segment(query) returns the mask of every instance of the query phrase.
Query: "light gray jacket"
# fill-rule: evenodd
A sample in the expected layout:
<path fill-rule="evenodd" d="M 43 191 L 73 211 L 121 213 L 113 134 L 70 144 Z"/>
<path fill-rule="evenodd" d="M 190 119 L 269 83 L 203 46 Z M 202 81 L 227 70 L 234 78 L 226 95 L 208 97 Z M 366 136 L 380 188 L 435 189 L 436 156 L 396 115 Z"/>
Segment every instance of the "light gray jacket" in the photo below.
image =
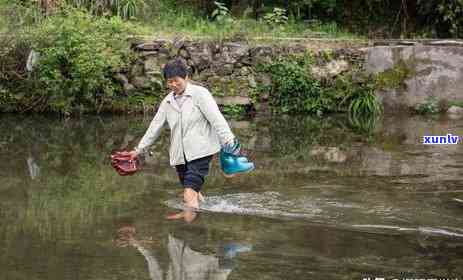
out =
<path fill-rule="evenodd" d="M 137 153 L 145 152 L 148 147 L 151 146 L 158 137 L 166 121 L 169 126 L 171 134 L 170 140 L 171 144 L 169 153 L 170 157 L 170 165 L 174 166 L 185 163 L 184 154 L 188 162 L 203 157 L 214 154 L 220 151 L 221 146 L 233 140 L 234 136 L 228 124 L 218 108 L 217 104 L 211 94 L 206 88 L 187 82 L 185 90 L 183 94 L 185 99 L 181 109 L 174 98 L 174 93 L 170 92 L 163 100 L 147 131 L 135 149 Z"/>

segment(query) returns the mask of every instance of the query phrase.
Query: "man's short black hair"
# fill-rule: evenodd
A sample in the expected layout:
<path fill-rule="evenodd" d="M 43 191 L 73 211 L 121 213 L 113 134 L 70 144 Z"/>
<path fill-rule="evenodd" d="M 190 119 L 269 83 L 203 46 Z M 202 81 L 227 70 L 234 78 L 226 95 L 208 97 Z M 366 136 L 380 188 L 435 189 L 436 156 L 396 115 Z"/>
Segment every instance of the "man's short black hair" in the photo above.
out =
<path fill-rule="evenodd" d="M 163 71 L 163 75 L 166 80 L 172 78 L 176 77 L 180 77 L 184 79 L 187 77 L 189 71 L 187 65 L 181 59 L 177 58 L 170 61 L 164 66 Z"/>

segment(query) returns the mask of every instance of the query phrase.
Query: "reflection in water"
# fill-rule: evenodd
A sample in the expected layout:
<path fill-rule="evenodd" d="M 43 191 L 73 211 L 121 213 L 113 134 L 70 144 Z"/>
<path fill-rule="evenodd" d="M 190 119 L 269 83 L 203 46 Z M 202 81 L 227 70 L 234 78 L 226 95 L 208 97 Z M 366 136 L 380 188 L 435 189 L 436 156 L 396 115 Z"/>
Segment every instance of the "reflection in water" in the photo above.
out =
<path fill-rule="evenodd" d="M 27 160 L 27 164 L 29 172 L 31 179 L 36 179 L 40 174 L 40 168 L 33 157 L 28 157 Z"/>
<path fill-rule="evenodd" d="M 252 251 L 252 246 L 236 243 L 228 243 L 223 246 L 223 253 L 218 256 L 204 254 L 191 249 L 189 245 L 185 241 L 175 237 L 171 234 L 168 235 L 167 249 L 170 261 L 166 274 L 162 269 L 160 264 L 154 253 L 154 249 L 145 245 L 153 242 L 148 241 L 138 240 L 135 236 L 135 227 L 131 226 L 124 226 L 118 230 L 118 237 L 116 241 L 117 246 L 124 247 L 129 245 L 134 247 L 142 254 L 146 261 L 151 280 L 160 280 L 164 279 L 169 280 L 194 279 L 213 280 L 226 280 L 234 267 L 232 259 L 241 253 Z"/>
<path fill-rule="evenodd" d="M 177 280 L 184 279 L 223 279 L 223 280 L 227 279 L 232 269 L 220 267 L 218 258 L 214 256 L 202 254 L 191 249 L 186 242 L 169 235 L 168 240 L 168 250 L 171 261 L 166 279 L 173 279 Z"/>

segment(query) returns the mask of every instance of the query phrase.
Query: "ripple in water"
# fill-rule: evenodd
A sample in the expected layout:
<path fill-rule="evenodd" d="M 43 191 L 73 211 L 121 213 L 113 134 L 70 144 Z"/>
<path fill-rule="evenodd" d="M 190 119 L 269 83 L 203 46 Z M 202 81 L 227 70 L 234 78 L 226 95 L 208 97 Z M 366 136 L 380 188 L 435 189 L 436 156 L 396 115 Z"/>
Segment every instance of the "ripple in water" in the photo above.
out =
<path fill-rule="evenodd" d="M 284 200 L 278 192 L 265 192 L 263 193 L 241 193 L 218 196 L 208 196 L 202 204 L 201 202 L 201 210 L 204 211 L 250 215 L 278 217 L 293 217 L 310 218 L 318 215 L 323 211 L 315 203 L 308 201 L 298 201 Z M 166 201 L 167 206 L 178 209 L 183 209 L 183 205 L 179 199 L 174 199 Z"/>
<path fill-rule="evenodd" d="M 463 238 L 463 229 L 453 228 L 450 230 L 442 228 L 426 227 L 405 227 L 385 225 L 374 225 L 366 224 L 360 225 L 351 225 L 355 228 L 370 229 L 379 229 L 383 231 L 409 231 L 418 232 L 422 234 L 429 235 L 439 235 L 455 237 Z"/>
<path fill-rule="evenodd" d="M 300 218 L 307 219 L 313 222 L 322 223 L 347 228 L 370 232 L 386 233 L 405 232 L 415 232 L 427 235 L 437 235 L 463 238 L 463 229 L 456 228 L 423 226 L 405 226 L 378 224 L 358 224 L 346 221 L 342 221 L 328 213 L 334 210 L 321 208 L 328 205 L 338 208 L 343 208 L 346 212 L 346 208 L 357 209 L 362 207 L 352 204 L 337 203 L 337 202 L 311 200 L 303 198 L 292 200 L 284 199 L 280 193 L 276 192 L 264 192 L 262 193 L 244 193 L 230 194 L 218 196 L 208 196 L 201 204 L 201 211 L 208 212 L 229 213 L 234 214 L 262 216 L 276 218 L 280 217 L 293 218 Z M 183 204 L 180 199 L 172 199 L 165 202 L 168 207 L 179 209 L 183 209 Z M 394 209 L 383 209 L 379 207 L 381 211 L 377 209 L 370 209 L 366 212 L 381 212 L 382 216 Z M 363 215 L 368 214 L 364 212 Z"/>

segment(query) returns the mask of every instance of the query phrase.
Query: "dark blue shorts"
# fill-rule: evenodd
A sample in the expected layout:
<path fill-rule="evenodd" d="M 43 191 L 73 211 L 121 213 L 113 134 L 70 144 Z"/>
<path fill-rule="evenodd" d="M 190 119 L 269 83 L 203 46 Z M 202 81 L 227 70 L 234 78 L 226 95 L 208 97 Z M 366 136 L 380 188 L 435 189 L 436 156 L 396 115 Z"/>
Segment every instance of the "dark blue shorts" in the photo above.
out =
<path fill-rule="evenodd" d="M 204 185 L 205 178 L 208 174 L 211 160 L 213 156 L 207 156 L 202 158 L 196 159 L 190 162 L 186 162 L 185 164 L 177 165 L 175 167 L 180 181 L 184 188 L 191 188 L 198 192 L 201 190 L 203 183 Z"/>

